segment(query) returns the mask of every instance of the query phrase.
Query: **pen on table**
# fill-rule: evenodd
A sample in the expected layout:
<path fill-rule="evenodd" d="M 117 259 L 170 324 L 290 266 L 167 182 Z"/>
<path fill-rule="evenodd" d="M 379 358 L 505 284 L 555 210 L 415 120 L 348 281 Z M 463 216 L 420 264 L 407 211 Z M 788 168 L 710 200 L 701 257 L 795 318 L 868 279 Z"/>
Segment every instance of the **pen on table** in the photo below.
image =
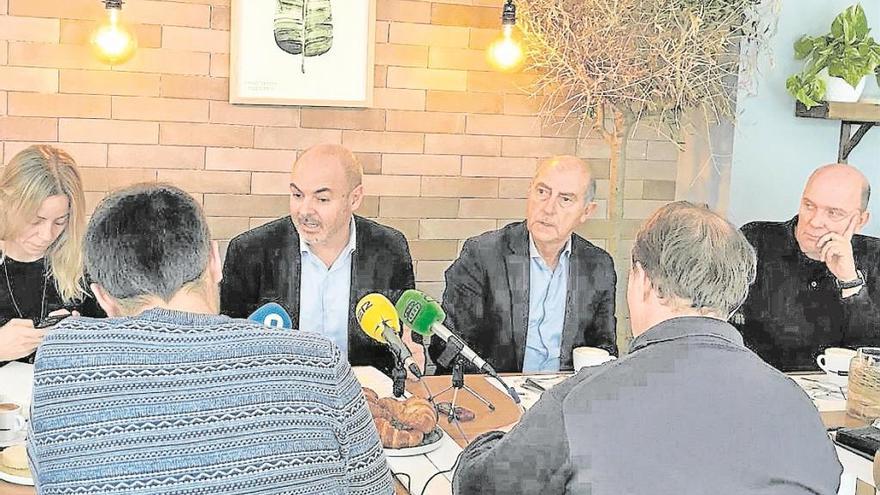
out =
<path fill-rule="evenodd" d="M 546 391 L 546 388 L 536 382 L 530 378 L 526 378 L 524 383 L 523 386 L 540 392 Z"/>
<path fill-rule="evenodd" d="M 800 379 L 808 382 L 813 383 L 824 388 L 829 389 L 835 391 L 839 391 L 841 387 L 837 385 L 830 384 L 816 379 L 805 377 L 801 377 Z"/>

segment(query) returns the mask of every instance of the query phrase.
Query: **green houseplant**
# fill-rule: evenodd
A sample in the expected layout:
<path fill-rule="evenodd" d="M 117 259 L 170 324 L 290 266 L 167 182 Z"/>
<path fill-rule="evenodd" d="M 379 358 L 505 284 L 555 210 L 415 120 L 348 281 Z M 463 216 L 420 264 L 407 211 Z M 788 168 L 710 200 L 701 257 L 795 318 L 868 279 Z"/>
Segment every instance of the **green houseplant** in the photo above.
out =
<path fill-rule="evenodd" d="M 788 78 L 786 84 L 787 91 L 808 108 L 818 105 L 820 101 L 826 99 L 827 81 L 823 78 L 825 71 L 830 78 L 840 78 L 853 88 L 858 87 L 865 77 L 876 71 L 880 83 L 880 45 L 869 35 L 870 31 L 865 13 L 861 5 L 856 4 L 849 7 L 837 16 L 832 23 L 830 32 L 822 36 L 813 37 L 804 35 L 794 43 L 795 56 L 796 60 L 805 60 L 805 67 L 801 72 Z"/>

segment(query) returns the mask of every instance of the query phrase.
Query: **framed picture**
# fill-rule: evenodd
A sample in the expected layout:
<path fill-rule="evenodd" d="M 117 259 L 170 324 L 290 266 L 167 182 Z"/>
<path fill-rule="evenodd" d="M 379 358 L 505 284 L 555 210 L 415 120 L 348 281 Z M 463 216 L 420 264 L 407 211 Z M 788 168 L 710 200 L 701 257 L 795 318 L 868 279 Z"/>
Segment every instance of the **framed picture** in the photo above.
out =
<path fill-rule="evenodd" d="M 232 0 L 231 20 L 230 103 L 254 104 L 370 107 L 372 102 L 374 70 L 375 0 Z"/>

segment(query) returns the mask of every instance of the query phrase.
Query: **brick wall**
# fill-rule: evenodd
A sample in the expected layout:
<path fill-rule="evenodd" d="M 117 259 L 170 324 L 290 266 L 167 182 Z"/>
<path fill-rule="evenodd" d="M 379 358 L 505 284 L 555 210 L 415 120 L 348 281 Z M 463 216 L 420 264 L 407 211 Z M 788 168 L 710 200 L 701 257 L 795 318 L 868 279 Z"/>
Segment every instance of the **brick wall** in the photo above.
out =
<path fill-rule="evenodd" d="M 526 188 L 539 157 L 569 152 L 592 160 L 599 180 L 600 209 L 579 231 L 594 243 L 604 246 L 613 226 L 606 216 L 609 149 L 596 137 L 577 139 L 573 129 L 546 125 L 535 115 L 539 105 L 524 89 L 533 78 L 528 74 L 505 75 L 489 71 L 482 51 L 497 34 L 502 0 L 377 0 L 374 105 L 372 109 L 239 106 L 228 105 L 230 0 L 128 0 L 123 9 L 124 18 L 136 26 L 140 48 L 133 60 L 112 70 L 91 58 L 86 41 L 95 20 L 104 17 L 99 0 L 0 0 L 0 155 L 4 161 L 32 142 L 53 142 L 68 150 L 82 167 L 90 209 L 109 190 L 134 182 L 156 180 L 173 182 L 194 194 L 204 205 L 215 237 L 221 241 L 287 212 L 286 173 L 300 151 L 320 142 L 340 143 L 352 149 L 364 163 L 367 198 L 359 213 L 400 229 L 410 241 L 419 287 L 435 295 L 442 293 L 443 271 L 455 259 L 462 240 L 524 216 Z M 677 147 L 648 130 L 637 129 L 629 143 L 623 218 L 624 239 L 630 239 L 642 218 L 675 196 Z M 625 266 L 628 256 L 617 256 Z"/>

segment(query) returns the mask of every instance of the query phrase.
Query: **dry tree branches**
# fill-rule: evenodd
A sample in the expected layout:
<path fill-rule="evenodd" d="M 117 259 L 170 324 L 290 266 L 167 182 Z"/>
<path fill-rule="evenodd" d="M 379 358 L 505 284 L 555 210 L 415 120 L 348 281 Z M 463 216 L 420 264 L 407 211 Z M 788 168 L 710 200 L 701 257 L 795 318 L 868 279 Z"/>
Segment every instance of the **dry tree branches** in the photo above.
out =
<path fill-rule="evenodd" d="M 519 6 L 530 69 L 539 75 L 533 94 L 544 96 L 542 115 L 549 120 L 566 120 L 571 117 L 579 118 L 582 126 L 599 130 L 606 139 L 610 138 L 605 128 L 603 107 L 607 106 L 616 114 L 622 114 L 627 125 L 648 117 L 660 128 L 677 129 L 686 111 L 703 108 L 711 118 L 732 117 L 735 111 L 734 97 L 742 43 L 762 46 L 773 25 L 754 0 L 519 0 Z"/>

